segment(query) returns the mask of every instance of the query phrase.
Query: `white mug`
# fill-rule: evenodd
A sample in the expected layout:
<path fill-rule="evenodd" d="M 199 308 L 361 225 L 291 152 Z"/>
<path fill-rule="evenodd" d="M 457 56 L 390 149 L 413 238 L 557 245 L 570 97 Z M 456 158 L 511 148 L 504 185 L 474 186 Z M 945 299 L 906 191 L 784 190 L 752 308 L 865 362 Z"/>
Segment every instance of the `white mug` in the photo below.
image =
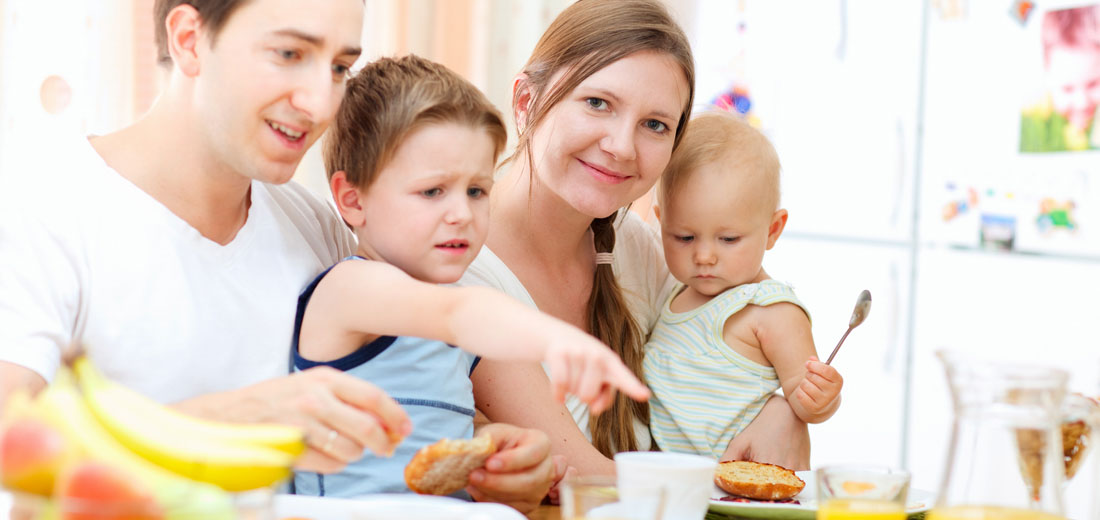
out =
<path fill-rule="evenodd" d="M 618 488 L 621 500 L 629 500 L 632 490 L 651 489 L 654 484 L 662 486 L 665 490 L 665 499 L 661 519 L 666 520 L 701 520 L 706 514 L 709 503 L 717 461 L 711 458 L 690 454 L 659 452 L 623 452 L 615 455 Z"/>

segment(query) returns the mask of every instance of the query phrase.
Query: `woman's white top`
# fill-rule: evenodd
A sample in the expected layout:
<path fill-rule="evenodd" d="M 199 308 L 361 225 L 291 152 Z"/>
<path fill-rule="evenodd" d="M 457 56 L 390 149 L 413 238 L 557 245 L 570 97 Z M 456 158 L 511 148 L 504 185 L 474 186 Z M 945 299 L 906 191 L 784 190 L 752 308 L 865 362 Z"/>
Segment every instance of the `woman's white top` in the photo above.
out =
<path fill-rule="evenodd" d="M 644 334 L 648 335 L 658 319 L 661 305 L 673 288 L 675 281 L 670 275 L 665 262 L 657 231 L 632 212 L 627 212 L 616 224 L 616 241 L 612 266 L 629 308 Z M 457 285 L 466 286 L 486 286 L 496 288 L 533 307 L 537 306 L 525 287 L 504 262 L 487 247 L 483 248 Z M 570 395 L 566 401 L 566 405 L 580 429 L 591 442 L 591 437 L 588 424 L 589 412 L 587 405 Z M 640 450 L 650 450 L 651 439 L 648 427 L 636 420 L 634 427 Z"/>

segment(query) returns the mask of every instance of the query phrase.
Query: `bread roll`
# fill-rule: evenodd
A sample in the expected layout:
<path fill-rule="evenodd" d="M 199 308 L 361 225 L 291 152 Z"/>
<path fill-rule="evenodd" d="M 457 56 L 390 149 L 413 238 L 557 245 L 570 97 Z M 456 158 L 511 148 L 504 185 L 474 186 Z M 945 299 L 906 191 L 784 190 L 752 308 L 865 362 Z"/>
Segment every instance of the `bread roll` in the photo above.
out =
<path fill-rule="evenodd" d="M 717 486 L 730 494 L 758 500 L 778 500 L 789 499 L 800 493 L 806 484 L 793 471 L 777 465 L 747 461 L 729 461 L 720 463 L 717 467 L 714 480 Z"/>
<path fill-rule="evenodd" d="M 486 436 L 458 440 L 444 439 L 420 449 L 406 466 L 404 474 L 406 483 L 411 490 L 419 494 L 448 495 L 466 487 L 470 472 L 484 465 L 489 456 L 496 452 L 496 448 L 491 438 Z"/>

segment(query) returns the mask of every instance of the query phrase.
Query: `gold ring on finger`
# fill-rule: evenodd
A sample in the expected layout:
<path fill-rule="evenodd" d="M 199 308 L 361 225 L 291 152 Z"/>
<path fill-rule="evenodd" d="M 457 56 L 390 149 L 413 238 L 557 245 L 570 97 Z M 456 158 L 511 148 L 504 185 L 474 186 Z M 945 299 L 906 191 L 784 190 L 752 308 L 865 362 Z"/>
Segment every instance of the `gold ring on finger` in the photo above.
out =
<path fill-rule="evenodd" d="M 321 452 L 329 453 L 333 447 L 335 441 L 339 435 L 335 429 L 330 429 L 328 432 L 327 438 L 322 448 Z"/>

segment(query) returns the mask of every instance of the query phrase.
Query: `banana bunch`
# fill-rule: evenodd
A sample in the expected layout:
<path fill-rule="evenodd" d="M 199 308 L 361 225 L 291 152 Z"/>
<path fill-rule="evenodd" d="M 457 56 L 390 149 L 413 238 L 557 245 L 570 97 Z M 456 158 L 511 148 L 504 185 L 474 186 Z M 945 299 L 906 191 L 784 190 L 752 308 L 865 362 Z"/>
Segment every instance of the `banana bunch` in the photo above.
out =
<path fill-rule="evenodd" d="M 211 483 L 229 491 L 244 491 L 269 486 L 288 477 L 294 460 L 306 449 L 301 429 L 283 425 L 267 424 L 240 424 L 209 421 L 186 415 L 152 400 L 104 377 L 86 357 L 79 357 L 73 363 L 73 371 L 88 408 L 105 429 L 129 449 L 161 467 L 194 480 Z"/>
<path fill-rule="evenodd" d="M 142 513 L 124 518 L 208 518 L 217 520 L 237 517 L 229 491 L 244 491 L 271 486 L 289 476 L 293 462 L 306 448 L 300 429 L 281 425 L 253 425 L 213 422 L 189 416 L 156 402 L 106 378 L 89 360 L 81 356 L 59 369 L 54 381 L 36 397 L 18 393 L 10 396 L 0 420 L 0 486 L 27 493 L 53 497 L 68 510 L 75 503 L 87 502 L 95 512 L 108 504 L 124 504 L 128 511 L 138 506 Z"/>
<path fill-rule="evenodd" d="M 68 369 L 62 367 L 53 383 L 32 401 L 26 397 L 15 397 L 8 407 L 4 422 L 3 451 L 4 484 L 16 490 L 51 495 L 56 499 L 43 510 L 42 518 L 68 518 L 92 515 L 97 518 L 183 519 L 208 518 L 215 520 L 236 518 L 234 506 L 227 492 L 211 484 L 193 481 L 153 464 L 125 447 L 94 417 Z"/>

